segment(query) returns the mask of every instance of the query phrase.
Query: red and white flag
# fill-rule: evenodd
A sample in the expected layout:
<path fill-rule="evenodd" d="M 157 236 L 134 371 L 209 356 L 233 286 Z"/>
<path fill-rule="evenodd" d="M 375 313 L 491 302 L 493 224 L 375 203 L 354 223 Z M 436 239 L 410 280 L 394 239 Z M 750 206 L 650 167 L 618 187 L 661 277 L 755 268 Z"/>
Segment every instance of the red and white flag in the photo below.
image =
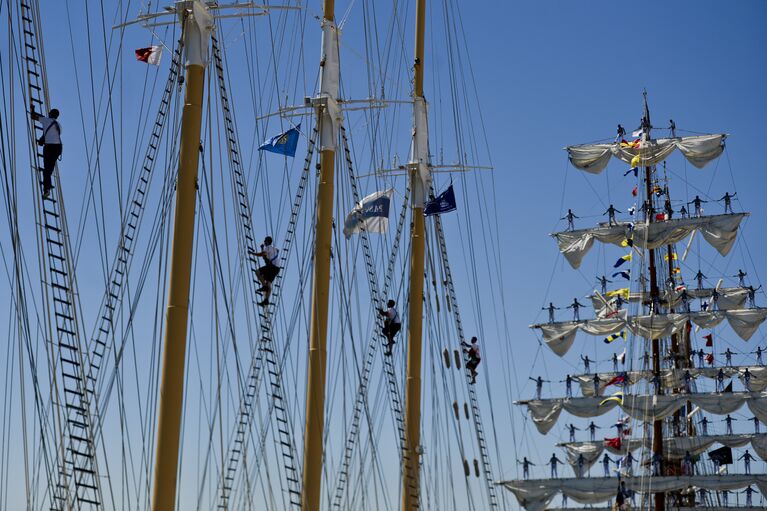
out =
<path fill-rule="evenodd" d="M 136 59 L 139 61 L 144 62 L 151 65 L 159 66 L 161 60 L 162 52 L 162 46 L 151 46 L 144 48 L 136 49 L 135 51 Z"/>

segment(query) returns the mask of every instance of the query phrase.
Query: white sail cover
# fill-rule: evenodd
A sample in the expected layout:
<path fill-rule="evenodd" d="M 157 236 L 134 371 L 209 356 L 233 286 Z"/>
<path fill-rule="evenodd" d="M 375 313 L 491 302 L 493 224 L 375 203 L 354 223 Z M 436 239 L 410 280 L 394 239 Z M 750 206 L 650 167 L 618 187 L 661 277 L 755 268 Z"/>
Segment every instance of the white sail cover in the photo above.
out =
<path fill-rule="evenodd" d="M 572 415 L 583 418 L 591 418 L 603 415 L 618 406 L 631 418 L 644 422 L 662 419 L 671 415 L 689 402 L 709 413 L 720 415 L 733 413 L 746 404 L 752 413 L 762 422 L 767 423 L 767 392 L 728 392 L 721 393 L 674 394 L 670 395 L 624 395 L 622 405 L 614 400 L 606 401 L 601 397 L 566 398 L 535 400 L 516 402 L 527 406 L 533 422 L 540 433 L 545 434 L 549 432 L 556 422 L 563 409 Z"/>
<path fill-rule="evenodd" d="M 619 483 L 617 478 L 576 478 L 568 479 L 520 480 L 502 481 L 498 483 L 512 492 L 521 506 L 530 511 L 542 511 L 555 495 L 562 493 L 577 502 L 584 504 L 596 504 L 615 497 Z M 690 487 L 703 488 L 713 491 L 741 489 L 755 484 L 763 495 L 767 490 L 767 475 L 761 474 L 750 475 L 740 474 L 730 474 L 726 475 L 666 476 L 644 477 L 622 477 L 627 490 L 643 493 L 652 492 L 666 492 L 684 490 Z"/>
<path fill-rule="evenodd" d="M 646 166 L 655 165 L 668 157 L 675 149 L 679 149 L 688 161 L 698 168 L 702 168 L 708 163 L 722 154 L 725 146 L 726 134 L 714 134 L 710 135 L 695 136 L 667 139 L 653 139 L 641 142 L 640 147 L 628 147 L 619 142 L 570 146 L 566 148 L 570 162 L 577 168 L 593 174 L 599 174 L 606 168 L 611 157 L 615 157 L 629 164 L 637 154 L 641 157 L 640 166 Z"/>
<path fill-rule="evenodd" d="M 720 288 L 717 290 L 719 294 L 717 301 L 717 306 L 719 310 L 740 309 L 745 305 L 748 295 L 748 289 L 740 287 L 733 287 L 731 288 Z M 613 313 L 613 307 L 607 305 L 615 301 L 614 297 L 606 300 L 596 295 L 592 295 L 591 299 L 596 318 L 604 318 Z M 662 302 L 666 302 L 669 306 L 674 307 L 681 304 L 682 289 L 677 290 L 669 290 L 662 292 L 660 298 Z M 715 288 L 702 288 L 700 289 L 686 289 L 690 302 L 694 299 L 710 299 Z M 638 302 L 645 302 L 650 300 L 649 293 L 634 292 L 629 294 L 628 301 L 633 303 Z"/>
<path fill-rule="evenodd" d="M 681 218 L 649 223 L 635 223 L 632 235 L 630 223 L 622 222 L 611 225 L 601 225 L 594 228 L 559 232 L 551 235 L 557 240 L 560 251 L 574 269 L 578 269 L 583 259 L 593 245 L 595 240 L 619 246 L 630 236 L 636 249 L 653 249 L 680 241 L 695 231 L 700 231 L 706 241 L 710 244 L 724 257 L 728 254 L 735 241 L 738 228 L 742 220 L 749 213 L 729 213 L 731 214 L 712 215 L 690 218 Z"/>
<path fill-rule="evenodd" d="M 579 329 L 591 335 L 602 336 L 606 336 L 619 331 L 625 328 L 627 324 L 628 312 L 624 310 L 612 318 L 567 322 L 560 322 L 532 325 L 532 328 L 539 328 L 542 332 L 544 341 L 554 352 L 560 356 L 564 356 L 572 345 L 576 333 Z"/>
<path fill-rule="evenodd" d="M 692 378 L 704 377 L 716 380 L 720 367 L 707 367 L 705 368 L 673 369 L 665 369 L 660 372 L 661 382 L 664 388 L 683 388 L 685 371 L 689 371 Z M 767 388 L 767 366 L 728 366 L 720 368 L 726 378 L 738 377 L 745 386 L 744 375 L 747 368 L 750 374 L 749 385 L 751 391 L 760 392 Z M 650 371 L 628 371 L 624 372 L 614 372 L 598 373 L 599 383 L 597 396 L 602 396 L 610 381 L 620 375 L 624 375 L 626 385 L 632 385 L 643 379 L 649 381 L 653 378 L 654 374 Z M 577 382 L 580 386 L 583 397 L 595 397 L 594 374 L 573 375 L 573 380 Z"/>
<path fill-rule="evenodd" d="M 578 331 L 597 336 L 606 336 L 626 330 L 637 336 L 647 339 L 666 337 L 683 330 L 688 320 L 700 327 L 708 329 L 716 326 L 726 319 L 735 333 L 744 340 L 748 341 L 767 317 L 767 308 L 760 308 L 722 310 L 635 316 L 628 316 L 625 311 L 611 318 L 549 323 L 531 325 L 532 328 L 541 330 L 543 340 L 558 356 L 564 356 L 570 348 Z"/>
<path fill-rule="evenodd" d="M 750 443 L 757 455 L 763 459 L 767 459 L 767 434 L 737 434 L 733 435 L 715 435 L 688 437 L 675 437 L 664 438 L 664 456 L 668 459 L 683 459 L 688 451 L 693 456 L 701 454 L 715 444 L 719 444 L 733 448 L 743 447 Z M 600 458 L 605 450 L 615 455 L 620 456 L 642 448 L 651 449 L 651 439 L 624 439 L 619 450 L 603 441 L 581 442 L 571 442 L 560 444 L 565 450 L 567 454 L 567 460 L 577 471 L 577 461 L 580 454 L 582 454 L 589 467 Z"/>

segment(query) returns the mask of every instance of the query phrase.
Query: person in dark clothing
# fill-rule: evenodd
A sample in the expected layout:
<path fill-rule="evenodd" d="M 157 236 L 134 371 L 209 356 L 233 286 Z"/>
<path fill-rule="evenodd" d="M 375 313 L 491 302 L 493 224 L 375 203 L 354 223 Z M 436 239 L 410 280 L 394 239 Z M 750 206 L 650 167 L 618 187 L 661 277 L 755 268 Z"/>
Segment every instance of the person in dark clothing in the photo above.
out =
<path fill-rule="evenodd" d="M 272 237 L 266 236 L 261 246 L 261 251 L 251 254 L 257 257 L 261 257 L 265 260 L 265 265 L 261 267 L 256 271 L 256 275 L 262 287 L 257 291 L 264 294 L 264 299 L 258 304 L 264 306 L 268 305 L 270 296 L 272 291 L 272 283 L 278 274 L 280 269 L 277 265 L 279 250 L 272 245 Z"/>
<path fill-rule="evenodd" d="M 394 343 L 394 338 L 401 329 L 401 323 L 399 315 L 396 308 L 396 302 L 390 299 L 387 303 L 387 309 L 385 310 L 381 308 L 378 309 L 379 313 L 384 317 L 384 325 L 382 332 L 387 340 L 387 348 L 385 355 L 389 356 L 392 354 L 392 350 Z"/>
<path fill-rule="evenodd" d="M 52 180 L 52 175 L 55 168 L 56 162 L 61 156 L 63 147 L 61 141 L 61 127 L 58 121 L 60 113 L 57 109 L 51 109 L 47 117 L 35 112 L 34 105 L 30 105 L 30 114 L 32 119 L 41 123 L 43 132 L 41 136 L 38 140 L 38 145 L 43 145 L 43 198 L 48 198 L 53 187 Z"/>
<path fill-rule="evenodd" d="M 604 274 L 602 277 L 597 277 L 597 280 L 600 284 L 601 288 L 601 292 L 604 296 L 607 292 L 607 285 L 608 283 L 612 283 L 612 281 L 608 279 Z"/>
<path fill-rule="evenodd" d="M 664 210 L 668 220 L 672 219 L 674 212 L 673 208 L 670 201 L 667 195 L 667 197 L 664 203 Z"/>
<path fill-rule="evenodd" d="M 571 309 L 573 309 L 574 319 L 574 321 L 578 321 L 580 320 L 579 313 L 579 308 L 584 306 L 584 304 L 579 303 L 577 299 L 578 298 L 575 298 L 572 304 L 566 307 L 566 308 Z"/>
<path fill-rule="evenodd" d="M 709 201 L 702 200 L 697 194 L 694 199 L 686 204 L 690 205 L 694 205 L 695 215 L 696 217 L 700 217 L 702 214 L 702 210 L 701 206 L 704 202 L 705 203 Z"/>
<path fill-rule="evenodd" d="M 741 269 L 739 269 L 737 274 L 732 277 L 737 277 L 739 282 L 738 284 L 739 286 L 744 288 L 746 287 L 745 282 L 745 280 L 744 280 L 747 275 L 748 274 Z"/>
<path fill-rule="evenodd" d="M 554 306 L 552 302 L 551 301 L 548 307 L 541 308 L 543 309 L 541 310 L 548 310 L 549 316 L 549 323 L 554 323 L 555 321 L 555 315 L 554 311 L 559 309 L 560 308 Z"/>
<path fill-rule="evenodd" d="M 563 217 L 559 220 L 567 220 L 568 224 L 568 230 L 573 231 L 574 229 L 574 219 L 580 218 L 574 214 L 571 209 L 568 209 L 568 213 Z"/>
<path fill-rule="evenodd" d="M 729 192 L 726 192 L 724 196 L 721 198 L 717 200 L 719 201 L 723 201 L 724 203 L 724 209 L 725 215 L 727 212 L 732 213 L 733 213 L 733 211 L 731 205 L 731 199 L 738 195 L 736 194 L 738 193 L 729 194 Z"/>
<path fill-rule="evenodd" d="M 622 212 L 618 210 L 612 205 L 614 204 L 610 204 L 606 211 L 602 214 L 604 214 L 608 215 L 608 225 L 613 226 L 611 225 L 617 224 L 616 220 L 615 219 L 615 212 L 620 213 Z"/>
<path fill-rule="evenodd" d="M 477 371 L 477 367 L 481 361 L 481 357 L 477 337 L 472 337 L 471 343 L 462 342 L 462 344 L 464 351 L 468 356 L 468 360 L 465 367 L 470 371 L 472 378 L 471 382 L 472 384 L 476 382 Z M 540 387 L 538 393 L 538 399 L 540 399 Z"/>

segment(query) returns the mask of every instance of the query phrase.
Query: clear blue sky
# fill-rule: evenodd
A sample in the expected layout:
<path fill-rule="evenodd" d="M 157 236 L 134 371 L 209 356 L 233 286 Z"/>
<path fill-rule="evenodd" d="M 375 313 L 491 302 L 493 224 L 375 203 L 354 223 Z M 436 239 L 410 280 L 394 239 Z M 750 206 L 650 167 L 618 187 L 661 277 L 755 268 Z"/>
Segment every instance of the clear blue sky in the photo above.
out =
<path fill-rule="evenodd" d="M 517 477 L 515 459 L 527 455 L 540 465 L 549 457 L 554 442 L 565 438 L 559 427 L 544 439 L 510 400 L 531 397 L 534 389 L 527 377 L 541 375 L 554 381 L 575 370 L 579 352 L 605 361 L 611 354 L 597 338 L 578 337 L 574 348 L 563 360 L 539 344 L 527 325 L 545 319 L 540 308 L 550 300 L 561 306 L 592 291 L 595 275 L 609 271 L 619 249 L 594 249 L 578 272 L 564 263 L 548 233 L 564 228 L 559 219 L 569 207 L 583 217 L 578 226 L 594 224 L 610 202 L 623 211 L 631 201 L 629 182 L 621 176 L 625 166 L 613 162 L 602 176 L 584 175 L 568 165 L 563 146 L 614 137 L 617 122 L 631 129 L 639 122 L 643 89 L 648 91 L 654 125 L 663 127 L 671 117 L 682 131 L 730 133 L 723 158 L 698 171 L 677 155 L 670 160 L 672 194 L 679 201 L 695 196 L 718 199 L 725 191 L 737 191 L 736 210 L 751 211 L 739 241 L 727 259 L 716 258 L 704 247 L 685 271 L 688 282 L 700 263 L 708 276 L 731 275 L 742 267 L 756 285 L 766 279 L 767 213 L 763 123 L 767 113 L 767 69 L 765 65 L 767 5 L 757 1 L 725 2 L 704 1 L 625 3 L 602 1 L 578 2 L 520 2 L 479 0 L 458 3 L 491 155 L 481 149 L 471 156 L 475 164 L 492 164 L 499 247 L 502 262 L 508 331 L 504 332 L 489 318 L 481 331 L 475 311 L 485 306 L 498 311 L 500 298 L 495 291 L 479 299 L 472 290 L 460 237 L 466 232 L 466 215 L 445 218 L 467 330 L 483 332 L 484 360 L 479 381 L 487 427 L 490 423 L 486 388 L 491 391 L 503 473 L 496 468 L 497 479 Z M 70 2 L 43 2 L 46 50 L 53 103 L 63 111 L 67 205 L 73 230 L 82 211 L 85 161 L 77 98 L 78 86 L 85 97 L 85 124 L 92 130 L 90 98 L 104 95 L 98 88 L 91 94 L 87 71 L 87 45 L 94 47 L 97 69 L 104 70 L 99 32 L 86 37 L 83 7 Z M 296 69 L 295 59 L 304 59 L 306 67 L 285 85 L 266 84 L 252 96 L 248 71 L 243 65 L 231 68 L 233 94 L 242 106 L 237 117 L 248 152 L 264 135 L 263 130 L 274 132 L 276 123 L 255 130 L 247 121 L 274 108 L 274 86 L 293 103 L 314 92 L 320 33 L 310 19 L 303 41 L 304 55 L 285 56 L 285 69 Z M 151 42 L 146 32 L 136 26 L 125 33 L 119 100 L 125 117 L 118 132 L 125 142 L 120 159 L 130 161 L 138 121 L 130 112 L 138 103 L 145 76 L 162 84 L 169 60 L 167 52 L 161 70 L 138 68 L 130 51 Z M 358 67 L 363 60 L 363 5 L 380 11 L 380 39 L 387 30 L 389 3 L 358 0 L 353 6 L 344 34 L 343 63 L 345 92 L 352 98 L 367 95 L 366 77 Z M 426 89 L 431 101 L 432 123 L 450 125 L 452 117 L 444 88 L 449 62 L 437 36 L 428 43 Z M 388 97 L 403 97 L 410 89 L 404 74 L 412 55 L 412 28 L 400 26 L 404 50 L 390 59 Z M 455 159 L 449 127 L 435 126 L 431 152 L 444 151 L 446 162 Z M 83 250 L 81 268 L 96 267 L 114 248 L 109 242 L 106 255 L 98 255 L 95 233 Z M 249 30 L 233 27 L 224 37 L 239 58 Z M 83 270 L 79 278 L 83 296 L 100 297 L 100 280 L 91 283 Z M 139 6 L 105 2 L 108 26 L 116 9 L 136 16 Z M 480 293 L 491 288 L 499 275 L 479 265 Z M 393 151 L 405 159 L 410 137 L 405 131 L 392 142 Z M 442 24 L 436 2 L 431 2 L 429 24 Z M 764 326 L 749 343 L 749 351 L 766 340 Z M 275 52 L 286 52 L 301 45 L 278 40 Z M 288 205 L 268 206 L 282 212 L 276 224 L 284 226 Z M 114 178 L 109 153 L 105 157 L 106 181 Z M 303 157 L 285 167 L 294 176 L 299 172 Z M 321 12 L 319 1 L 308 1 L 310 17 Z M 69 6 L 75 45 L 72 49 L 66 11 Z M 547 395 L 563 394 L 562 384 L 544 389 Z M 258 58 L 268 61 L 271 49 L 261 45 Z M 102 15 L 94 4 L 87 15 L 98 21 Z M 736 352 L 743 341 L 724 335 Z M 398 8 L 413 11 L 413 0 L 401 3 Z M 484 205 L 470 196 L 468 206 L 473 209 Z M 404 109 L 399 123 L 406 126 L 410 115 Z M 337 2 L 339 17 L 350 2 Z M 364 126 L 352 126 L 361 138 L 366 134 Z M 4 223 L 1 240 L 5 250 L 8 239 Z M 486 187 L 492 183 L 487 175 L 480 178 Z M 458 188 L 459 201 L 469 193 Z M 368 181 L 364 193 L 376 185 Z M 255 26 L 269 23 L 261 17 Z M 721 205 L 708 205 L 716 213 Z M 472 126 L 480 127 L 478 114 Z M 254 106 L 253 96 L 264 105 Z"/>

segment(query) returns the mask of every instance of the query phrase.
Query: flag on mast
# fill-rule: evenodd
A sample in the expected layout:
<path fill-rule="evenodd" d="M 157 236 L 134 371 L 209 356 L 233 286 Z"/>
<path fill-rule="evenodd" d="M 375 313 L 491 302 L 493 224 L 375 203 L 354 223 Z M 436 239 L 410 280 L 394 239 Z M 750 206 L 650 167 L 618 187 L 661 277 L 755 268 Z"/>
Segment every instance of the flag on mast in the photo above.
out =
<path fill-rule="evenodd" d="M 621 257 L 614 263 L 613 268 L 617 268 L 624 264 L 625 262 L 633 260 L 632 259 L 632 253 L 630 253 L 626 255 Z"/>
<path fill-rule="evenodd" d="M 391 200 L 394 190 L 391 188 L 386 190 L 376 192 L 367 196 L 350 211 L 345 219 L 343 231 L 345 237 L 349 239 L 352 235 L 363 231 L 379 233 L 387 232 L 388 228 L 388 219 Z"/>
<path fill-rule="evenodd" d="M 293 157 L 295 156 L 298 141 L 300 133 L 300 123 L 297 126 L 275 136 L 263 143 L 258 149 L 286 156 Z"/>
<path fill-rule="evenodd" d="M 622 385 L 626 383 L 627 377 L 627 376 L 625 372 L 617 375 L 610 380 L 608 382 L 606 386 L 615 385 Z"/>
<path fill-rule="evenodd" d="M 429 216 L 455 211 L 457 207 L 452 183 L 446 190 L 436 197 L 430 200 L 425 204 L 423 216 Z"/>
<path fill-rule="evenodd" d="M 605 405 L 604 404 L 612 401 L 616 402 L 620 405 L 624 404 L 623 403 L 623 397 L 624 395 L 622 391 L 618 391 L 620 392 L 617 392 L 611 396 L 603 400 L 599 403 L 599 406 Z"/>
<path fill-rule="evenodd" d="M 621 338 L 626 339 L 626 332 L 625 330 L 621 330 L 620 332 L 612 334 L 608 336 L 604 339 L 604 343 L 608 344 L 611 343 L 616 340 Z M 610 384 L 609 382 L 608 385 Z"/>
<path fill-rule="evenodd" d="M 135 51 L 136 59 L 139 61 L 155 66 L 159 66 L 161 60 L 162 54 L 162 46 L 157 45 L 148 47 L 136 49 Z"/>

